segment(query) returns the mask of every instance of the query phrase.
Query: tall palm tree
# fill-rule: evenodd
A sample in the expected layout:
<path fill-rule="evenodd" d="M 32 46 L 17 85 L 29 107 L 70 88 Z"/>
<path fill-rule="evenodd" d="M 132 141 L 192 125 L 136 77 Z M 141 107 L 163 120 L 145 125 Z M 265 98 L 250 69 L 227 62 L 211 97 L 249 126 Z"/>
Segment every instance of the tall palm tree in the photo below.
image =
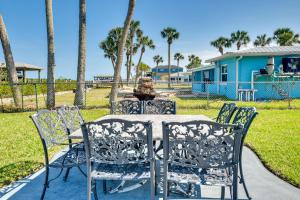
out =
<path fill-rule="evenodd" d="M 121 68 L 123 57 L 123 52 L 124 48 L 127 38 L 129 29 L 133 14 L 135 5 L 135 0 L 129 0 L 129 2 L 127 14 L 126 19 L 125 18 L 122 34 L 122 36 L 118 44 L 118 51 L 114 73 L 114 81 L 111 90 L 110 100 L 111 102 L 116 100 L 117 96 L 119 81 L 121 74 Z"/>
<path fill-rule="evenodd" d="M 197 56 L 193 54 L 191 55 L 190 56 L 189 54 L 188 59 L 190 63 L 186 66 L 187 69 L 191 69 L 196 68 L 200 66 L 201 66 L 202 60 Z"/>
<path fill-rule="evenodd" d="M 132 63 L 132 57 L 137 53 L 138 45 L 134 43 L 134 37 L 140 34 L 141 30 L 140 27 L 140 23 L 141 22 L 132 20 L 130 24 L 129 33 L 128 43 L 129 47 L 127 53 L 128 57 L 127 68 L 127 83 L 129 82 L 130 78 Z"/>
<path fill-rule="evenodd" d="M 180 53 L 175 53 L 174 56 L 174 60 L 178 61 L 177 62 L 177 84 L 179 80 L 179 64 L 180 60 L 183 60 L 184 58 L 184 56 Z"/>
<path fill-rule="evenodd" d="M 224 53 L 224 48 L 228 48 L 231 47 L 231 40 L 227 38 L 223 37 L 219 37 L 219 38 L 213 41 L 212 40 L 210 44 L 212 44 L 210 45 L 218 49 L 221 54 L 223 55 Z"/>
<path fill-rule="evenodd" d="M 299 36 L 299 34 L 295 34 L 290 28 L 278 28 L 274 33 L 273 39 L 281 46 L 293 46 L 295 44 L 300 43 Z"/>
<path fill-rule="evenodd" d="M 167 39 L 168 47 L 168 86 L 170 89 L 171 85 L 171 76 L 170 78 L 171 70 L 171 44 L 172 44 L 174 40 L 178 39 L 180 34 L 179 33 L 176 29 L 169 27 L 166 28 L 162 30 L 161 33 L 162 38 L 166 38 Z"/>
<path fill-rule="evenodd" d="M 116 27 L 109 31 L 107 38 L 99 44 L 99 48 L 101 48 L 104 52 L 104 57 L 108 58 L 111 60 L 113 68 L 115 69 L 117 56 L 118 54 L 118 43 L 122 36 L 122 30 L 124 30 L 120 27 Z"/>
<path fill-rule="evenodd" d="M 266 34 L 264 34 L 257 36 L 257 37 L 253 44 L 254 44 L 254 46 L 258 47 L 258 46 L 262 47 L 270 45 L 270 44 L 272 40 L 273 39 L 269 37 L 268 38 Z"/>
<path fill-rule="evenodd" d="M 46 104 L 48 109 L 53 109 L 55 106 L 55 80 L 54 76 L 55 62 L 55 58 L 54 53 L 55 55 L 54 48 L 54 30 L 53 19 L 52 4 L 52 0 L 45 0 L 46 15 L 47 33 L 48 56 L 47 67 L 47 100 Z"/>
<path fill-rule="evenodd" d="M 250 38 L 248 34 L 249 33 L 245 31 L 241 31 L 239 29 L 238 31 L 231 33 L 231 42 L 234 44 L 235 43 L 237 47 L 237 50 L 240 50 L 241 46 L 245 46 L 250 42 Z"/>
<path fill-rule="evenodd" d="M 155 55 L 153 58 L 153 60 L 156 64 L 156 73 L 155 78 L 156 76 L 155 80 L 156 82 L 158 70 L 158 65 L 161 63 L 163 63 L 163 58 L 159 55 Z"/>
<path fill-rule="evenodd" d="M 137 80 L 139 75 L 139 67 L 142 60 L 143 54 L 145 53 L 146 47 L 151 48 L 149 49 L 154 49 L 155 47 L 155 46 L 152 39 L 151 39 L 147 36 L 142 35 L 144 34 L 139 34 L 138 39 L 137 38 L 138 42 L 138 43 L 141 48 L 140 52 L 140 56 L 138 62 L 136 66 L 136 73 L 135 80 L 135 84 L 134 86 L 136 87 Z"/>
<path fill-rule="evenodd" d="M 74 105 L 81 106 L 85 105 L 84 104 L 85 80 L 86 58 L 86 0 L 80 0 L 79 5 L 79 10 L 80 8 L 79 15 L 79 37 L 78 54 L 77 75 L 77 84 L 74 102 Z"/>
<path fill-rule="evenodd" d="M 5 59 L 8 77 L 9 83 L 12 90 L 14 102 L 16 107 L 21 107 L 21 94 L 19 86 L 17 85 L 18 83 L 18 78 L 16 69 L 12 53 L 9 40 L 8 37 L 5 24 L 3 20 L 2 15 L 0 15 L 0 39 L 2 44 L 3 52 Z"/>

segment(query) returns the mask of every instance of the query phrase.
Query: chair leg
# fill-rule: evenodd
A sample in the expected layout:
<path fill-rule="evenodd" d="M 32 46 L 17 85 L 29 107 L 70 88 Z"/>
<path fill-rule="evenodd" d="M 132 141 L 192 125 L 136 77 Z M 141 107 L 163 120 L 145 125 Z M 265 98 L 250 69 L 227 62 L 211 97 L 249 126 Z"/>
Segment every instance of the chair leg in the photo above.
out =
<path fill-rule="evenodd" d="M 242 164 L 241 160 L 240 159 L 239 165 L 240 177 L 241 175 L 240 182 L 238 182 L 243 184 L 243 186 L 244 190 L 248 199 L 251 200 L 251 198 L 248 191 L 244 178 Z"/>
<path fill-rule="evenodd" d="M 107 194 L 107 181 L 105 180 L 103 180 L 103 193 L 106 194 Z"/>
<path fill-rule="evenodd" d="M 63 181 L 65 181 L 66 182 L 70 171 L 71 169 L 72 168 L 67 168 L 66 171 L 65 176 L 64 174 Z"/>
<path fill-rule="evenodd" d="M 45 196 L 46 190 L 49 186 L 48 180 L 49 178 L 49 167 L 46 167 L 45 173 L 45 177 L 43 190 L 41 195 L 40 200 L 43 200 Z"/>
<path fill-rule="evenodd" d="M 221 200 L 224 200 L 225 198 L 225 186 L 222 186 L 221 189 Z"/>
<path fill-rule="evenodd" d="M 232 184 L 233 190 L 233 200 L 237 200 L 238 198 L 238 172 L 237 167 L 235 164 L 233 167 L 233 186 Z"/>
<path fill-rule="evenodd" d="M 169 191 L 167 176 L 167 170 L 168 170 L 167 166 L 165 166 L 166 165 L 168 165 L 164 163 L 164 173 L 163 184 L 163 200 L 167 200 L 168 195 Z"/>
<path fill-rule="evenodd" d="M 151 194 L 150 196 L 151 198 L 149 199 L 153 200 L 155 199 L 156 185 L 156 181 L 155 183 L 156 178 L 155 173 L 156 175 L 155 170 L 156 163 L 154 159 L 153 160 L 150 164 L 151 171 L 150 174 L 151 172 L 150 181 L 150 185 L 151 183 L 150 190 Z"/>
<path fill-rule="evenodd" d="M 96 185 L 96 181 L 93 181 L 93 187 L 92 185 L 93 189 L 94 199 L 97 200 L 98 200 L 97 190 Z"/>

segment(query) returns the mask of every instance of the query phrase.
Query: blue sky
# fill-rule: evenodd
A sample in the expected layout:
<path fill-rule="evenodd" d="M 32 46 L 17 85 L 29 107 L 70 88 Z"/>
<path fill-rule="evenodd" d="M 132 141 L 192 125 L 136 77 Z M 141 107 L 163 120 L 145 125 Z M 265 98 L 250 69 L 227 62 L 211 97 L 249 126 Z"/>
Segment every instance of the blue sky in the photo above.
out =
<path fill-rule="evenodd" d="M 239 29 L 248 31 L 252 40 L 259 34 L 266 33 L 271 36 L 277 27 L 291 27 L 295 32 L 300 33 L 300 0 L 175 0 L 137 0 L 134 16 L 134 20 L 140 20 L 144 34 L 154 39 L 156 50 L 146 50 L 143 62 L 154 66 L 152 58 L 155 54 L 161 54 L 167 64 L 167 45 L 160 35 L 160 31 L 167 26 L 175 27 L 180 33 L 180 38 L 172 45 L 172 53 L 181 52 L 186 56 L 193 53 L 204 59 L 219 55 L 218 51 L 210 46 L 209 42 L 220 36 L 229 36 L 231 32 Z M 44 0 L 0 0 L 0 12 L 6 24 L 13 53 L 16 62 L 24 62 L 46 67 L 47 63 L 47 50 Z M 111 28 L 123 25 L 127 10 L 128 0 L 87 0 L 87 69 L 86 78 L 91 80 L 94 74 L 113 74 L 111 63 L 103 55 L 103 51 L 98 48 L 99 42 L 103 40 Z M 76 78 L 78 34 L 78 0 L 53 0 L 54 23 L 55 29 L 56 69 L 56 77 L 61 77 Z M 4 60 L 2 50 L 0 50 L 0 61 Z M 46 77 L 46 69 L 41 76 Z M 187 59 L 184 60 L 183 65 L 187 64 Z M 134 57 L 135 63 L 138 57 Z M 122 70 L 123 75 L 126 70 Z"/>

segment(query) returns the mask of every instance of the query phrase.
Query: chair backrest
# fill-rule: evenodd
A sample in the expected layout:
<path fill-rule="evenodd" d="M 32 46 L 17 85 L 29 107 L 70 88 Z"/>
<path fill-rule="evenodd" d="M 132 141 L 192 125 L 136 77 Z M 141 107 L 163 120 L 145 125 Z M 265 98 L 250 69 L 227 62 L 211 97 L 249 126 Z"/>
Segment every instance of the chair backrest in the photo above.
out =
<path fill-rule="evenodd" d="M 156 99 L 154 100 L 144 101 L 144 103 L 143 110 L 144 114 L 176 114 L 176 102 L 171 100 L 160 99 Z"/>
<path fill-rule="evenodd" d="M 45 144 L 47 148 L 58 145 L 64 143 L 68 142 L 68 134 L 66 126 L 65 126 L 61 117 L 55 110 L 40 110 L 35 114 L 31 116 L 31 117 L 37 129 L 41 139 Z"/>
<path fill-rule="evenodd" d="M 220 110 L 216 120 L 216 122 L 221 123 L 229 123 L 231 119 L 232 115 L 233 115 L 237 108 L 236 104 L 234 103 L 224 103 L 221 109 Z"/>
<path fill-rule="evenodd" d="M 242 125 L 221 124 L 216 122 L 202 121 L 191 121 L 182 123 L 177 122 L 167 123 L 163 122 L 163 133 L 164 155 L 164 162 L 169 164 L 183 167 L 202 168 L 222 168 L 231 166 L 237 163 L 240 149 Z"/>
<path fill-rule="evenodd" d="M 142 114 L 142 102 L 137 100 L 122 100 L 120 101 L 112 102 L 111 107 L 111 114 Z"/>
<path fill-rule="evenodd" d="M 63 121 L 65 124 L 70 133 L 74 132 L 75 131 L 80 128 L 81 128 L 81 126 L 84 122 L 84 120 L 82 116 L 78 107 L 76 106 L 62 106 L 57 110 L 59 115 L 62 117 Z"/>
<path fill-rule="evenodd" d="M 234 118 L 232 123 L 235 124 L 239 123 L 243 125 L 243 137 L 245 137 L 249 129 L 252 122 L 258 113 L 254 107 L 240 107 L 237 112 Z"/>
<path fill-rule="evenodd" d="M 123 120 L 119 119 L 108 119 L 95 122 L 90 122 L 83 125 L 82 129 L 85 145 L 87 152 L 87 159 L 92 162 L 111 164 L 122 164 L 141 163 L 150 161 L 153 157 L 152 125 L 150 122 L 132 121 Z"/>

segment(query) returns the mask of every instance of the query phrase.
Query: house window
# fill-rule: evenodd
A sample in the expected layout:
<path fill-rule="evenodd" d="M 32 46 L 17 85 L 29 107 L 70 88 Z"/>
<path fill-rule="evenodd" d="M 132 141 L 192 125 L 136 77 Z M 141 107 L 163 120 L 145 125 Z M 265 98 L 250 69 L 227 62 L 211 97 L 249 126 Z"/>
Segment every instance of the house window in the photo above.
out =
<path fill-rule="evenodd" d="M 227 82 L 227 77 L 228 73 L 227 69 L 227 65 L 223 65 L 222 67 L 221 65 L 221 82 Z"/>

